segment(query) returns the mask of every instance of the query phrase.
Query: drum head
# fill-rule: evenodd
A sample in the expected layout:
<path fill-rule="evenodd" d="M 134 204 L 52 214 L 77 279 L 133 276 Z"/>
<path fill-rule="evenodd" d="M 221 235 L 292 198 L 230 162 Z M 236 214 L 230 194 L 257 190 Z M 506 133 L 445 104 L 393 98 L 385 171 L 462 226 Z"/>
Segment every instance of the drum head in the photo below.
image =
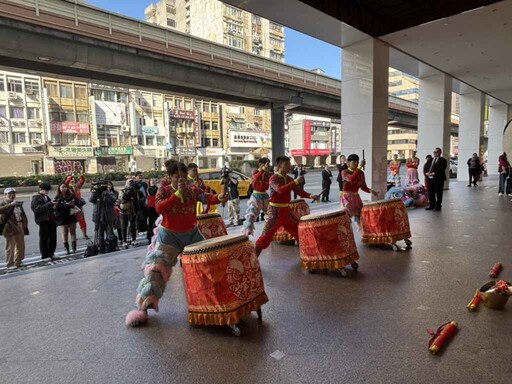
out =
<path fill-rule="evenodd" d="M 375 202 L 366 203 L 362 206 L 370 206 L 383 205 L 396 202 L 399 201 L 401 202 L 402 200 L 398 198 L 394 199 L 384 200 L 380 200 Z"/>
<path fill-rule="evenodd" d="M 296 204 L 303 203 L 306 201 L 303 199 L 294 199 L 296 200 L 292 200 L 291 199 L 290 204 Z"/>
<path fill-rule="evenodd" d="M 340 211 L 336 211 L 327 213 L 319 213 L 306 215 L 301 217 L 300 220 L 302 222 L 315 221 L 346 215 L 346 212 L 343 210 L 338 210 Z"/>
<path fill-rule="evenodd" d="M 213 218 L 219 218 L 222 216 L 219 214 L 215 213 L 212 213 L 208 214 L 202 214 L 197 216 L 197 220 L 203 220 Z"/>
<path fill-rule="evenodd" d="M 199 251 L 206 251 L 213 248 L 222 248 L 230 246 L 231 244 L 248 240 L 248 236 L 241 234 L 239 235 L 227 235 L 205 240 L 188 246 L 184 248 L 183 254 L 197 253 Z"/>

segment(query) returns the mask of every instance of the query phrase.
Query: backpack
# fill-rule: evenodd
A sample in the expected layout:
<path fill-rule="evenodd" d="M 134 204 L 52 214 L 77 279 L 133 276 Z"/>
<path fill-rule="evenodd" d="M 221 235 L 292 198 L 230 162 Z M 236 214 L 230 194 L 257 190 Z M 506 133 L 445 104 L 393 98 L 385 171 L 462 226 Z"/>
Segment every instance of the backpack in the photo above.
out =
<path fill-rule="evenodd" d="M 98 255 L 99 253 L 98 246 L 94 244 L 94 242 L 90 241 L 84 253 L 84 258 L 85 258 Z"/>
<path fill-rule="evenodd" d="M 113 252 L 118 250 L 118 240 L 117 236 L 113 235 L 110 235 L 109 237 L 108 235 L 105 241 L 105 251 L 106 253 Z"/>

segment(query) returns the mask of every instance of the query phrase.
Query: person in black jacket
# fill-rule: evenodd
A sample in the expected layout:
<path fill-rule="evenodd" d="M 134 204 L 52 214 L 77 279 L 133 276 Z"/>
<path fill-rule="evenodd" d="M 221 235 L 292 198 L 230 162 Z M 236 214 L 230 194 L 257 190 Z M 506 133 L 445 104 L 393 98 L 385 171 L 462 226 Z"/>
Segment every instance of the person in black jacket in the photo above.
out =
<path fill-rule="evenodd" d="M 476 153 L 473 153 L 472 157 L 467 161 L 469 176 L 469 183 L 466 187 L 471 187 L 473 182 L 474 187 L 478 187 L 477 181 L 478 181 L 480 175 L 481 169 L 480 159 Z"/>
<path fill-rule="evenodd" d="M 129 179 L 125 184 L 125 188 L 121 191 L 119 199 L 120 199 L 120 218 L 122 230 L 122 239 L 120 239 L 120 246 L 124 242 L 126 246 L 130 245 L 136 245 L 137 231 L 137 219 L 139 208 L 137 196 L 137 192 L 134 187 L 134 179 Z M 130 228 L 129 234 L 128 232 L 128 228 Z"/>
<path fill-rule="evenodd" d="M 68 240 L 68 236 L 70 233 L 72 244 L 72 250 L 74 254 L 77 248 L 76 233 L 76 225 L 78 221 L 76 215 L 79 211 L 79 201 L 75 195 L 70 191 L 65 183 L 61 183 L 56 196 L 54 199 L 55 205 L 55 210 L 57 225 L 62 227 L 62 234 L 64 246 L 68 255 L 70 254 L 70 248 Z"/>
<path fill-rule="evenodd" d="M 327 164 L 324 166 L 324 170 L 322 170 L 322 190 L 323 192 L 321 200 L 323 202 L 330 202 L 329 198 L 330 190 L 330 186 L 332 182 L 332 178 L 333 176 L 331 171 L 330 170 L 328 165 Z"/>
<path fill-rule="evenodd" d="M 297 164 L 294 168 L 292 172 L 292 175 L 293 173 L 295 179 L 297 179 L 301 176 L 305 176 L 306 174 L 307 173 L 302 164 Z M 296 187 L 299 189 L 304 189 L 305 182 L 305 178 L 304 181 Z M 297 199 L 297 194 L 294 189 L 294 199 Z"/>
<path fill-rule="evenodd" d="M 441 211 L 442 205 L 444 183 L 446 180 L 446 176 L 447 160 L 441 156 L 442 151 L 439 147 L 434 150 L 434 157 L 426 163 L 424 169 L 429 171 L 424 174 L 428 177 L 429 206 L 425 209 L 428 210 Z"/>
<path fill-rule="evenodd" d="M 114 223 L 116 218 L 114 208 L 117 198 L 113 191 L 108 189 L 107 183 L 103 185 L 97 184 L 91 188 L 91 195 L 89 201 L 94 204 L 93 217 L 93 221 L 95 224 L 95 228 L 97 235 L 96 237 L 99 253 L 104 253 L 110 251 L 106 249 L 105 243 L 106 237 L 110 239 L 114 237 Z"/>
<path fill-rule="evenodd" d="M 341 174 L 343 170 L 348 169 L 348 166 L 346 161 L 346 157 L 343 155 L 341 155 L 340 158 L 340 162 L 337 166 L 338 173 L 337 180 L 339 187 L 340 194 L 343 190 L 343 180 Z"/>
<path fill-rule="evenodd" d="M 34 213 L 35 222 L 39 227 L 39 247 L 42 259 L 50 258 L 50 259 L 54 260 L 57 241 L 57 224 L 55 214 L 55 204 L 48 195 L 48 193 L 51 189 L 51 185 L 47 183 L 41 183 L 39 186 L 39 192 L 32 196 L 31 204 L 31 208 Z"/>

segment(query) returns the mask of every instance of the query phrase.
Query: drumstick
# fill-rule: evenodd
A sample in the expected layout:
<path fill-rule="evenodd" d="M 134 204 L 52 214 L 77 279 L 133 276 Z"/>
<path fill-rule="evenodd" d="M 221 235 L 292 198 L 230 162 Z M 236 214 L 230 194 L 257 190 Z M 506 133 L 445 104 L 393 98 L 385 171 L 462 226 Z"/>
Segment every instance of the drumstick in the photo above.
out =
<path fill-rule="evenodd" d="M 321 191 L 320 194 L 317 195 L 318 199 L 319 198 L 328 190 L 326 189 L 325 189 Z M 314 200 L 313 202 L 310 204 L 314 204 Z"/>
<path fill-rule="evenodd" d="M 365 161 L 365 151 L 363 148 L 362 153 L 363 161 Z M 365 168 L 365 166 L 363 166 L 363 171 Z"/>

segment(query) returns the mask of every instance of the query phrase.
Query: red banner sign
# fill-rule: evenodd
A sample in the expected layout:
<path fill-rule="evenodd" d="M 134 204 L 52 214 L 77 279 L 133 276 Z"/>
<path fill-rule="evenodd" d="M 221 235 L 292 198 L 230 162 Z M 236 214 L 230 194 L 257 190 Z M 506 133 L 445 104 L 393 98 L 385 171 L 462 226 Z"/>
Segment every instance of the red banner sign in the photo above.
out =
<path fill-rule="evenodd" d="M 306 149 L 310 149 L 311 147 L 311 121 L 309 120 L 305 120 L 304 125 L 304 135 L 305 139 L 304 148 Z"/>
<path fill-rule="evenodd" d="M 86 134 L 90 133 L 89 124 L 84 122 L 61 122 L 51 121 L 51 133 L 54 134 L 70 133 L 79 134 Z"/>
<path fill-rule="evenodd" d="M 332 153 L 329 149 L 303 149 L 301 150 L 291 150 L 291 155 L 294 156 L 328 156 Z"/>

